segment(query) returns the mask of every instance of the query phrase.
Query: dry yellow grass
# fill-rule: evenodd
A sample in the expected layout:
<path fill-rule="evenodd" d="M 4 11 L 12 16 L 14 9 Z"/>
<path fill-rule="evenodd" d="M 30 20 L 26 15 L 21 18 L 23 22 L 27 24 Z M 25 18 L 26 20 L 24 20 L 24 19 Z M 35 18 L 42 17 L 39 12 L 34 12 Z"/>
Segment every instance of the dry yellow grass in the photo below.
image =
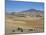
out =
<path fill-rule="evenodd" d="M 13 29 L 15 29 L 19 27 L 25 29 L 32 29 L 30 28 L 35 29 L 35 31 L 43 32 L 43 29 L 44 25 L 43 27 L 44 22 L 43 24 L 44 20 L 43 22 L 43 17 L 27 17 L 29 18 L 25 17 L 20 17 L 10 16 L 6 16 L 6 32 L 10 33 Z"/>

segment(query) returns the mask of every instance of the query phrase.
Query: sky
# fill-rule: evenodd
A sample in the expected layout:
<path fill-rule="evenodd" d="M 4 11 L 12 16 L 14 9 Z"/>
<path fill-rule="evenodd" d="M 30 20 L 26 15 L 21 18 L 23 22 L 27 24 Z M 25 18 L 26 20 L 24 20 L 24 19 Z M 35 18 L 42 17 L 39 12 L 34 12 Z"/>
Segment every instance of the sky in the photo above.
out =
<path fill-rule="evenodd" d="M 42 10 L 43 12 L 44 7 L 44 3 L 36 2 L 29 2 L 17 1 L 13 1 L 9 0 L 11 1 L 7 0 L 6 0 L 5 5 L 6 3 L 6 11 L 9 12 L 18 12 L 27 10 L 31 9 Z"/>

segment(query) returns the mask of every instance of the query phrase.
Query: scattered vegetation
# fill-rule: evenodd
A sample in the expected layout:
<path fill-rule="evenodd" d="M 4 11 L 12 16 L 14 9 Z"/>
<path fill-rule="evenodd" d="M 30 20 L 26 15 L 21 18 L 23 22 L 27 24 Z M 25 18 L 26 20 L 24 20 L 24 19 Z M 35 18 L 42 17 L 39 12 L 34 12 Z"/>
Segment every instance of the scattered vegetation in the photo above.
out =
<path fill-rule="evenodd" d="M 29 29 L 29 31 L 33 31 L 33 29 Z"/>

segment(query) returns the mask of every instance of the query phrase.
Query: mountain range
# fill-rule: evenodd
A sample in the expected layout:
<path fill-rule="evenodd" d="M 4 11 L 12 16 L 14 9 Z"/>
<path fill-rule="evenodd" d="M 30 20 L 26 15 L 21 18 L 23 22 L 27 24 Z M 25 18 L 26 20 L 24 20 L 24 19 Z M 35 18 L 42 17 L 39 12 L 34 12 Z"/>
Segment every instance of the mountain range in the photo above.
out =
<path fill-rule="evenodd" d="M 29 10 L 18 12 L 12 12 L 12 14 L 17 15 L 23 15 L 21 14 L 28 15 L 33 15 L 34 16 L 39 15 L 44 16 L 44 11 L 33 9 L 29 9 Z M 8 14 L 8 13 L 7 12 L 7 14 Z M 11 13 L 10 12 L 10 14 L 11 14 Z"/>

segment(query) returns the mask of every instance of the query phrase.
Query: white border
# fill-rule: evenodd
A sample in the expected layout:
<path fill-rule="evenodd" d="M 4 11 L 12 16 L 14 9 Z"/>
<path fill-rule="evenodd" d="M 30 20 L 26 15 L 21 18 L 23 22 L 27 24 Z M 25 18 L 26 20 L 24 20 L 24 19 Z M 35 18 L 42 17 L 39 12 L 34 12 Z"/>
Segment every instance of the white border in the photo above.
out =
<path fill-rule="evenodd" d="M 4 35 L 5 33 L 5 0 L 0 0 L 0 35 Z M 38 33 L 26 34 L 20 34 L 23 35 L 46 35 L 46 31 L 45 29 L 45 32 L 43 33 Z M 44 16 L 45 14 L 45 19 L 44 24 L 45 22 L 44 26 L 45 28 L 46 30 L 46 5 L 45 3 L 44 7 L 45 11 L 44 9 L 45 13 Z M 46 0 L 42 0 L 42 2 L 43 2 L 46 3 L 46 1 Z M 37 0 L 38 1 L 34 0 L 37 2 L 41 2 L 41 1 Z M 29 1 L 33 1 L 34 2 L 33 0 L 29 0 Z M 18 34 L 17 33 L 17 35 L 18 35 Z"/>
<path fill-rule="evenodd" d="M 4 9 L 4 3 L 5 5 L 4 0 L 0 0 L 0 35 L 4 35 L 5 29 L 5 20 L 4 22 L 5 18 L 4 20 L 5 15 L 3 14 L 5 14 Z"/>

